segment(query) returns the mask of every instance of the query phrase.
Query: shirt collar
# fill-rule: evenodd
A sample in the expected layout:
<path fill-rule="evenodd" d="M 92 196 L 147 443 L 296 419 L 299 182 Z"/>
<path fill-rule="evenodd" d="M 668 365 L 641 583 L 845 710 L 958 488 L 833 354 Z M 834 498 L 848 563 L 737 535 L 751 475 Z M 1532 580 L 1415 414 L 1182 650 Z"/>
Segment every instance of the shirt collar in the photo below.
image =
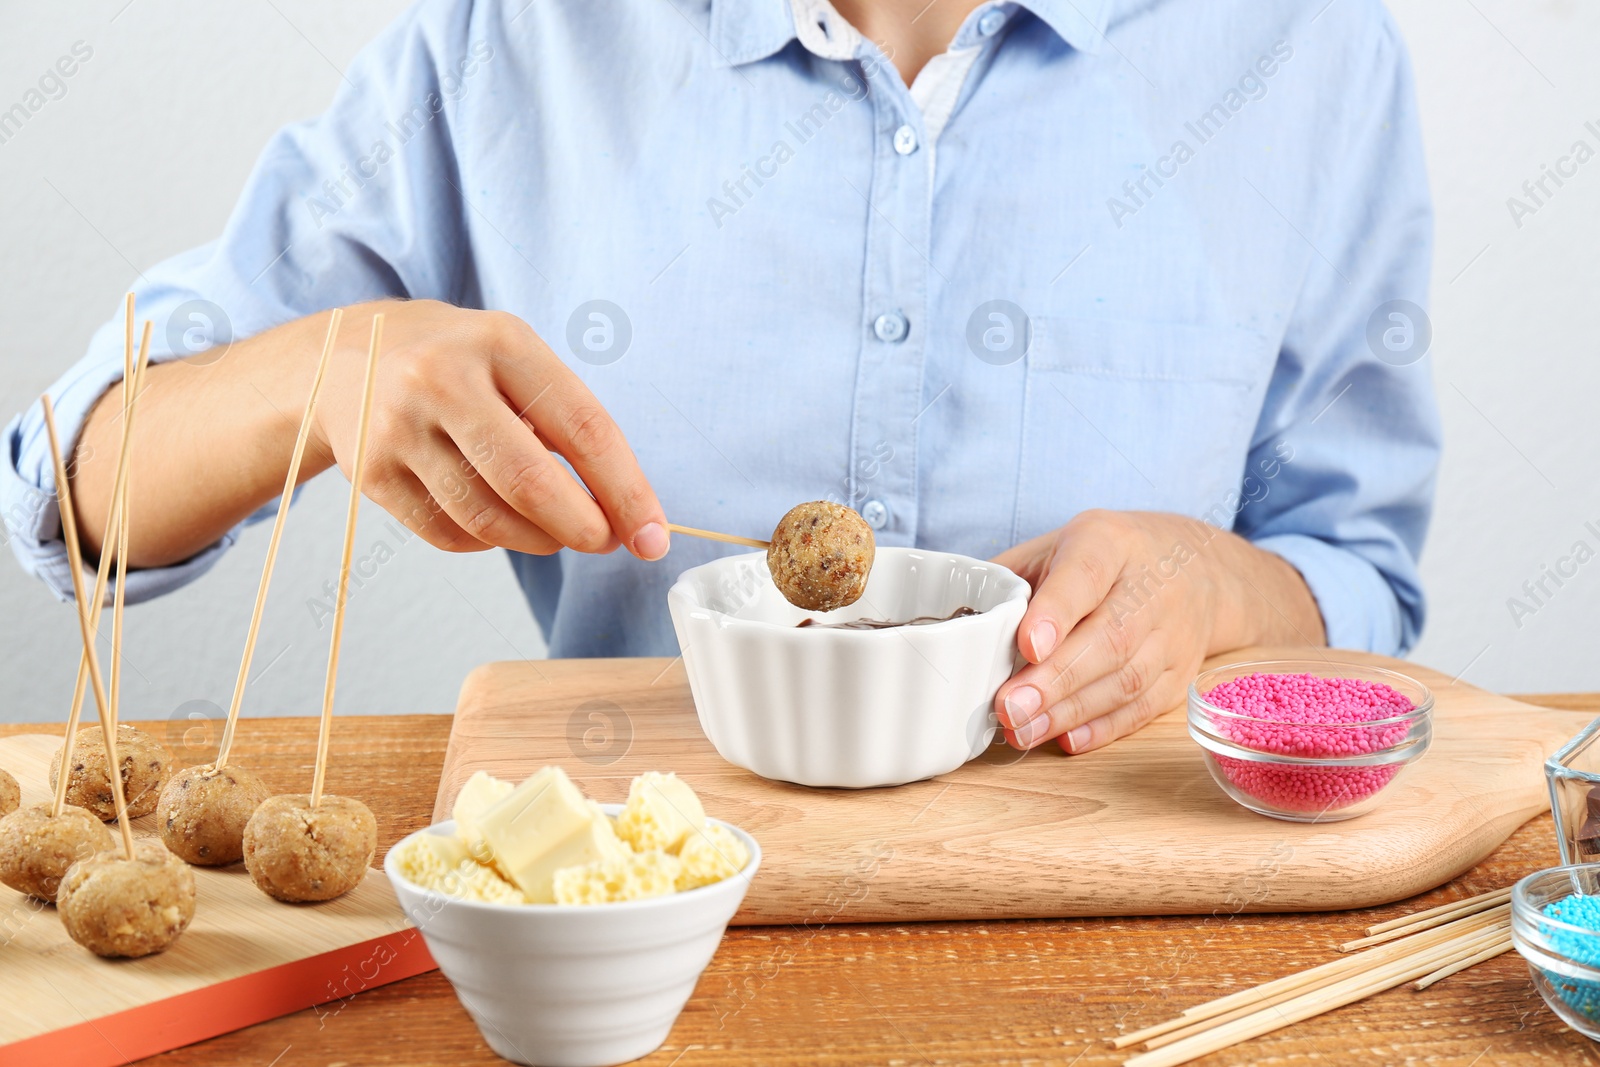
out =
<path fill-rule="evenodd" d="M 792 0 L 712 0 L 709 39 L 719 67 L 742 65 L 770 57 L 798 37 Z M 1024 5 L 1048 25 L 1071 47 L 1086 54 L 1099 54 L 1105 42 L 1105 32 L 1114 0 L 1028 0 Z"/>

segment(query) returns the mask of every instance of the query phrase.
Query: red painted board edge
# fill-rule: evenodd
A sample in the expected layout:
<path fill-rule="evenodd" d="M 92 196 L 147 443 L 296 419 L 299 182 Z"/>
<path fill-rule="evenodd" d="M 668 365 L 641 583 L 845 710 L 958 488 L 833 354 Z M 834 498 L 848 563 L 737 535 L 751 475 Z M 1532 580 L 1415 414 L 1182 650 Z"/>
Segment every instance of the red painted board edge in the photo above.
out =
<path fill-rule="evenodd" d="M 420 934 L 412 927 L 397 932 L 263 970 L 43 1034 L 0 1047 L 0 1060 L 8 1067 L 114 1067 L 312 1007 L 340 1000 L 341 1005 L 325 1014 L 336 1014 L 344 1001 L 358 993 L 437 968 Z"/>

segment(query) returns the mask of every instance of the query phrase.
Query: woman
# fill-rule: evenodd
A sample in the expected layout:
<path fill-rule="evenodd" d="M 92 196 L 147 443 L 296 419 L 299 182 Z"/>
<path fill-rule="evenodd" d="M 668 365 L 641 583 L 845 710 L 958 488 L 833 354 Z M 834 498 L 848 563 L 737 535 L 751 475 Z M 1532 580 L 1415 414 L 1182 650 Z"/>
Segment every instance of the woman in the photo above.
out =
<path fill-rule="evenodd" d="M 1053 739 L 1072 754 L 1101 746 L 1175 704 L 1204 656 L 1248 643 L 1330 643 L 1398 654 L 1416 639 L 1424 611 L 1415 567 L 1429 512 L 1439 445 L 1422 314 L 1432 229 L 1409 66 L 1390 19 L 1373 0 L 1311 8 L 1286 0 L 1207 4 L 849 0 L 522 0 L 509 4 L 427 0 L 400 18 L 354 62 L 330 111 L 271 140 L 220 239 L 151 269 L 138 287 L 141 312 L 159 325 L 137 446 L 131 596 L 153 596 L 198 576 L 276 494 L 331 307 L 348 308 L 303 475 L 350 462 L 362 355 L 372 312 L 388 315 L 366 491 L 418 535 L 451 552 L 504 547 L 555 656 L 673 653 L 663 593 L 675 573 L 721 549 L 680 542 L 669 567 L 666 519 L 758 534 L 795 502 L 827 496 L 858 508 L 884 542 L 995 556 L 1035 586 L 1017 641 L 1026 662 L 995 701 L 1009 740 L 1026 749 Z M 122 325 L 111 321 L 52 392 L 77 455 L 73 484 L 88 545 L 99 545 L 114 451 Z M 23 563 L 68 595 L 38 409 L 11 423 L 5 510 Z"/>

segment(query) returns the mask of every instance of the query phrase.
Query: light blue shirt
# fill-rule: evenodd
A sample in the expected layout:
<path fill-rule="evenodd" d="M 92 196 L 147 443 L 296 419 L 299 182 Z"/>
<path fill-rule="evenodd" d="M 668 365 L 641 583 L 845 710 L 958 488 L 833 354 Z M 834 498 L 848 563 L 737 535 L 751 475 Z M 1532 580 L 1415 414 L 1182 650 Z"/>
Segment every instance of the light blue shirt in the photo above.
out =
<path fill-rule="evenodd" d="M 154 267 L 136 291 L 160 360 L 199 352 L 222 317 L 236 339 L 323 309 L 386 296 L 437 299 L 520 315 L 572 366 L 622 426 L 672 520 L 763 537 L 793 503 L 827 497 L 857 506 L 886 545 L 921 545 L 985 558 L 1093 508 L 1175 511 L 1231 528 L 1298 567 L 1318 600 L 1332 644 L 1395 653 L 1415 641 L 1424 613 L 1416 565 L 1430 510 L 1440 440 L 1425 343 L 1431 220 L 1410 66 L 1391 20 L 1376 1 L 1224 0 L 1208 3 L 1037 0 L 980 6 L 912 93 L 874 45 L 808 0 L 514 0 L 509 3 L 425 0 L 362 52 L 328 113 L 271 139 L 219 240 Z M 679 536 L 665 562 L 572 553 L 511 559 L 554 656 L 670 654 L 676 650 L 664 596 L 676 573 L 729 549 Z M 2 502 L 18 558 L 63 596 L 71 595 L 38 407 L 10 423 Z M 114 318 L 52 391 L 70 440 L 96 398 L 121 376 L 121 321 Z M 200 576 L 233 541 L 232 535 L 187 563 L 131 576 L 130 598 L 151 597 Z"/>

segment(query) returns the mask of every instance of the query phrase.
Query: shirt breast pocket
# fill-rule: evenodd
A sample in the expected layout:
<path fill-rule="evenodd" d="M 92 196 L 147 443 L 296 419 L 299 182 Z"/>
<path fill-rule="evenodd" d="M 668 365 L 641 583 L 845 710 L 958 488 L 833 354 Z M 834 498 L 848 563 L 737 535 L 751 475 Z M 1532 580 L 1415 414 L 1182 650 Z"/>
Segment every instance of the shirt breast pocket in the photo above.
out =
<path fill-rule="evenodd" d="M 1062 316 L 1034 318 L 1027 368 L 1014 537 L 1019 542 L 1059 526 L 1089 508 L 1169 511 L 1200 517 L 1224 509 L 1226 527 L 1233 515 L 1230 493 L 1236 495 L 1276 353 L 1265 335 L 1242 327 Z"/>

